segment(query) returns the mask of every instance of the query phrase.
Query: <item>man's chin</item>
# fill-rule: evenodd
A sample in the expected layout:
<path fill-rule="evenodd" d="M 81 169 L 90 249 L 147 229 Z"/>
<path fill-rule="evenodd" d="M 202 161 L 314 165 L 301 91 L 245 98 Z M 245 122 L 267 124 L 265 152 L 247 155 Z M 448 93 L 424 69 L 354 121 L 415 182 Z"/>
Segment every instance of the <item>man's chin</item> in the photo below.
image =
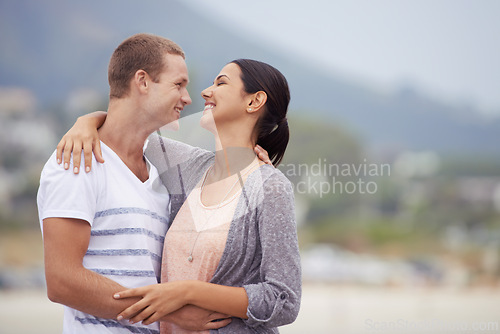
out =
<path fill-rule="evenodd" d="M 177 119 L 161 127 L 160 130 L 161 131 L 165 130 L 166 131 L 178 131 L 180 127 L 179 120 Z"/>

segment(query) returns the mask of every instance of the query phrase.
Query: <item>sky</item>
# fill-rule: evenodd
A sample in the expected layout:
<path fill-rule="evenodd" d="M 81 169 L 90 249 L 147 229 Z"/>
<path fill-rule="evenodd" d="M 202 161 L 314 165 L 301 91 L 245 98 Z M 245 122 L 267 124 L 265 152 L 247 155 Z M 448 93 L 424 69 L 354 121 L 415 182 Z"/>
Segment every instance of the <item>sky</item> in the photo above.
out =
<path fill-rule="evenodd" d="M 184 2 L 213 20 L 242 32 L 265 45 L 280 49 L 293 55 L 302 56 L 328 71 L 359 82 L 364 82 L 385 91 L 390 91 L 409 86 L 429 95 L 450 103 L 471 105 L 486 115 L 500 115 L 500 1 L 494 0 L 311 0 L 304 1 L 290 0 L 257 0 L 247 1 L 221 0 L 192 0 Z"/>

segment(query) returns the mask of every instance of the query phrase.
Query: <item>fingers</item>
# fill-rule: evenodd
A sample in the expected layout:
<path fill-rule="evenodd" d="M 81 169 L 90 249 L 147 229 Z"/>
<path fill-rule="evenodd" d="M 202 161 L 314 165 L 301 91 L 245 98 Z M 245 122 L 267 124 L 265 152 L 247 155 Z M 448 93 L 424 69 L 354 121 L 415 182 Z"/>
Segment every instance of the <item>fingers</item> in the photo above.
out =
<path fill-rule="evenodd" d="M 267 164 L 272 165 L 272 163 L 270 159 L 269 160 L 268 152 L 261 147 L 260 145 L 256 145 L 254 149 L 255 154 L 256 153 L 260 160 L 261 160 Z"/>
<path fill-rule="evenodd" d="M 85 170 L 87 173 L 90 172 L 92 165 L 92 145 L 90 145 L 84 142 L 83 144 L 84 160 L 85 166 Z M 74 156 L 74 161 L 76 161 L 76 159 Z"/>
<path fill-rule="evenodd" d="M 226 318 L 230 318 L 231 316 L 229 315 L 216 312 L 212 312 L 208 317 L 208 321 L 212 321 Z"/>
<path fill-rule="evenodd" d="M 84 158 L 85 166 L 85 170 L 87 173 L 91 171 L 92 165 L 92 154 L 93 152 L 98 162 L 103 163 L 105 162 L 102 156 L 102 152 L 100 144 L 100 140 L 96 139 L 92 144 L 92 146 L 86 139 L 83 143 Z M 76 160 L 75 158 L 74 161 Z"/>
<path fill-rule="evenodd" d="M 62 155 L 65 145 L 65 140 L 63 139 L 58 143 L 57 148 L 56 157 L 58 165 L 59 164 L 61 164 L 62 160 Z"/>
<path fill-rule="evenodd" d="M 144 296 L 141 294 L 140 288 L 133 288 L 135 289 L 130 289 L 119 292 L 113 295 L 115 296 L 112 296 L 116 299 L 122 299 L 131 297 L 142 296 L 140 297 Z"/>
<path fill-rule="evenodd" d="M 214 312 L 210 314 L 208 318 L 209 322 L 205 325 L 205 330 L 210 329 L 218 329 L 223 327 L 227 325 L 231 322 L 231 316 L 224 314 L 216 312 Z"/>
<path fill-rule="evenodd" d="M 147 325 L 156 321 L 154 316 L 156 314 L 152 308 L 148 307 L 145 307 L 141 312 L 134 316 L 130 318 L 129 322 L 132 324 L 137 323 L 142 321 L 144 325 Z M 124 317 L 125 319 L 128 317 Z"/>
<path fill-rule="evenodd" d="M 145 325 L 148 325 L 153 323 L 159 321 L 161 318 L 158 312 L 156 312 L 141 322 Z"/>
<path fill-rule="evenodd" d="M 157 321 L 161 320 L 161 314 L 155 310 L 157 308 L 151 305 L 151 301 L 147 298 L 143 298 L 123 311 L 117 316 L 117 320 L 129 319 L 129 323 L 134 324 L 142 321 L 143 324 L 148 325 Z M 126 298 L 136 296 L 140 294 L 139 292 L 140 288 L 136 289 L 131 289 L 115 294 L 114 297 L 116 299 Z"/>
<path fill-rule="evenodd" d="M 269 159 L 267 155 L 263 153 L 260 153 L 259 156 L 259 158 L 267 164 L 272 165 L 272 163 Z"/>
<path fill-rule="evenodd" d="M 63 158 L 64 165 L 64 169 L 68 170 L 70 165 L 70 159 L 73 148 L 73 147 L 72 143 L 70 143 L 66 142 L 64 147 Z"/>
<path fill-rule="evenodd" d="M 257 145 L 254 147 L 254 151 L 258 156 L 261 152 L 261 150 L 259 145 Z"/>
<path fill-rule="evenodd" d="M 94 154 L 98 162 L 103 163 L 105 162 L 102 156 L 102 152 L 100 144 L 100 140 L 97 139 L 94 144 Z"/>
<path fill-rule="evenodd" d="M 79 172 L 81 161 L 81 152 L 83 148 L 81 142 L 74 142 L 73 147 L 73 172 L 76 174 L 80 173 Z M 65 151 L 65 159 L 66 157 L 66 149 Z M 68 159 L 69 161 L 69 157 L 68 155 Z"/>
<path fill-rule="evenodd" d="M 145 311 L 148 305 L 143 299 L 132 305 L 123 311 L 117 316 L 117 320 L 130 319 L 130 322 L 137 322 L 146 318 L 150 316 L 151 314 L 144 313 L 142 318 L 139 321 L 140 314 Z"/>
<path fill-rule="evenodd" d="M 231 318 L 228 318 L 224 319 L 216 321 L 212 321 L 206 324 L 205 329 L 207 330 L 214 329 L 218 329 L 228 325 L 232 320 Z"/>

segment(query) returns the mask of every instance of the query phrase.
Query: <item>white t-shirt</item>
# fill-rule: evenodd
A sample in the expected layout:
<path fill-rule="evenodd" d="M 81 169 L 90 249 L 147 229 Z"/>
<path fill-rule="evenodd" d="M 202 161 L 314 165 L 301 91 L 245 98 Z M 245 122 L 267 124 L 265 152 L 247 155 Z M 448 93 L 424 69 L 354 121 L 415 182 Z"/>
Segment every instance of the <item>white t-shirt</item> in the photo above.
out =
<path fill-rule="evenodd" d="M 87 221 L 91 226 L 91 235 L 88 250 L 83 260 L 84 267 L 109 278 L 126 287 L 139 287 L 160 282 L 161 255 L 168 224 L 168 212 L 169 196 L 159 177 L 157 169 L 149 163 L 149 179 L 143 183 L 135 176 L 114 151 L 101 142 L 103 156 L 107 162 L 103 164 L 97 163 L 93 156 L 92 172 L 75 175 L 71 170 L 65 170 L 56 161 L 55 152 L 49 159 L 42 172 L 37 199 L 40 222 L 43 231 L 43 219 L 52 217 L 75 218 Z M 63 333 L 159 333 L 158 323 L 147 326 L 140 324 L 131 325 L 126 321 L 99 318 L 65 306 Z"/>

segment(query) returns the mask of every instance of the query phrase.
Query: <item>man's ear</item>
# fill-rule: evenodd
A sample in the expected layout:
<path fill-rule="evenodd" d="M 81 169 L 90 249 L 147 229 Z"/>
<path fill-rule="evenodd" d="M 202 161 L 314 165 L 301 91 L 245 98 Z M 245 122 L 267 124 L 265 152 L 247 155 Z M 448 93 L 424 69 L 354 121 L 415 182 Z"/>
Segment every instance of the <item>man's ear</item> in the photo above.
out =
<path fill-rule="evenodd" d="M 267 94 L 263 91 L 259 91 L 255 93 L 254 93 L 252 98 L 249 103 L 247 107 L 247 112 L 252 113 L 259 111 L 260 111 L 265 104 L 267 100 Z"/>
<path fill-rule="evenodd" d="M 136 71 L 136 72 L 133 79 L 133 84 L 142 94 L 147 93 L 149 85 L 149 82 L 150 78 L 147 72 L 141 69 L 141 70 Z"/>

